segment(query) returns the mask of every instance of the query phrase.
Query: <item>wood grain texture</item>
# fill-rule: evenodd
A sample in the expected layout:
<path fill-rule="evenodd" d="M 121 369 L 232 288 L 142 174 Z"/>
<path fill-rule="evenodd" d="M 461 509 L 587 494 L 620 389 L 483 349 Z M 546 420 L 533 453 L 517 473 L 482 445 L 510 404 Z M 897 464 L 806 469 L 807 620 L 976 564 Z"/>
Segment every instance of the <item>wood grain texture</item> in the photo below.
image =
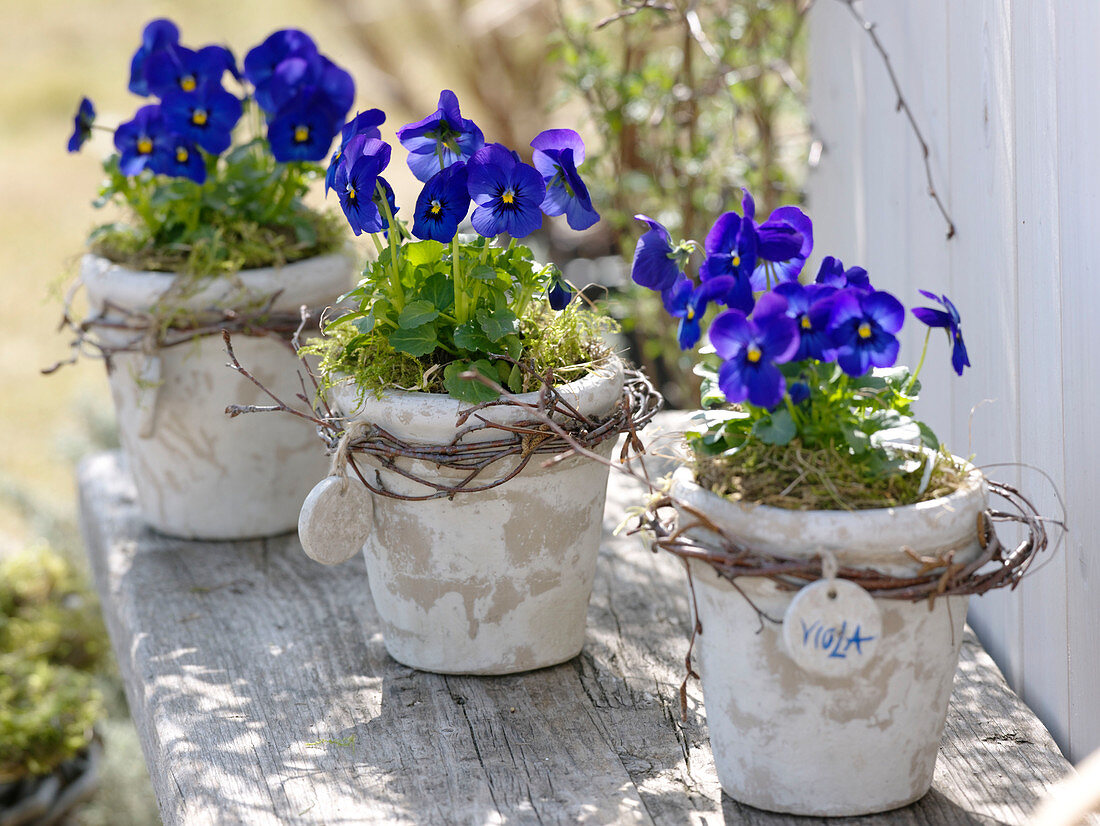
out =
<path fill-rule="evenodd" d="M 500 678 L 445 677 L 415 671 L 390 660 L 383 647 L 360 559 L 330 569 L 305 559 L 294 536 L 234 543 L 194 543 L 155 535 L 139 522 L 131 484 L 117 454 L 102 454 L 84 462 L 79 473 L 84 532 L 105 615 L 166 824 L 576 823 L 703 824 L 806 824 L 813 820 L 772 815 L 738 805 L 720 793 L 706 737 L 705 710 L 697 684 L 689 688 L 689 714 L 681 721 L 678 696 L 688 627 L 687 589 L 678 559 L 645 551 L 635 537 L 610 535 L 626 508 L 641 502 L 641 486 L 613 474 L 587 640 L 582 656 L 555 668 Z M 900 812 L 850 822 L 907 824 L 1024 823 L 1040 793 L 1069 769 L 1044 729 L 1011 692 L 973 639 L 965 649 L 932 794 Z"/>

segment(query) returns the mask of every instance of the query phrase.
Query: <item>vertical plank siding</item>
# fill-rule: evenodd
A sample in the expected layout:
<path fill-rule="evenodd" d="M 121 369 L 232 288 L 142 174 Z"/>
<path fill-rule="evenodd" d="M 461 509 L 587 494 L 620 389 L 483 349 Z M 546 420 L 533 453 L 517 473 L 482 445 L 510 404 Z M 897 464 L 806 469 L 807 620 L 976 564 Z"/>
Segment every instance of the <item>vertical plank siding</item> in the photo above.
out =
<path fill-rule="evenodd" d="M 1015 592 L 991 594 L 973 601 L 969 618 L 1015 688 L 1041 717 L 1072 761 L 1100 747 L 1100 600 L 1088 595 L 1100 586 L 1100 558 L 1093 537 L 1100 534 L 1100 510 L 1089 499 L 1100 487 L 1099 454 L 1085 428 L 1100 405 L 1100 357 L 1096 356 L 1095 320 L 1100 314 L 1100 102 L 1094 87 L 1100 75 L 1100 4 L 1075 0 L 923 0 L 919 3 L 865 0 L 856 6 L 874 24 L 929 146 L 934 180 L 956 224 L 958 236 L 947 241 L 944 221 L 928 195 L 919 146 L 905 121 L 880 57 L 841 0 L 819 0 L 811 13 L 810 88 L 814 123 L 824 150 L 809 182 L 816 250 L 867 267 L 877 284 L 898 294 L 908 306 L 919 301 L 918 288 L 947 293 L 961 309 L 972 367 L 961 380 L 953 376 L 943 335 L 934 335 L 922 377 L 921 413 L 956 454 L 973 456 L 977 464 L 1017 463 L 988 471 L 1001 480 L 1021 484 L 1045 513 L 1057 514 L 1057 499 L 1031 465 L 1045 470 L 1065 496 L 1073 533 Z M 910 317 L 903 332 L 903 356 L 912 364 L 919 358 L 924 329 Z"/>

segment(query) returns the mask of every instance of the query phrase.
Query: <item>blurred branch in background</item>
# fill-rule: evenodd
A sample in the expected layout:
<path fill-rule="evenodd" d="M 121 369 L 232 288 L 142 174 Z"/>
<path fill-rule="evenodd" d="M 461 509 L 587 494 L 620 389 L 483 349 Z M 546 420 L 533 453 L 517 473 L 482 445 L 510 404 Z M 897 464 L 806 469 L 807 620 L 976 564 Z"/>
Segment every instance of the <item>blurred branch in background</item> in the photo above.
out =
<path fill-rule="evenodd" d="M 740 208 L 742 185 L 753 192 L 764 215 L 780 204 L 802 203 L 810 141 L 805 84 L 805 19 L 812 0 L 620 0 L 555 0 L 559 29 L 555 52 L 562 80 L 558 103 L 583 101 L 589 122 L 579 130 L 590 139 L 587 181 L 610 234 L 611 248 L 630 258 L 638 231 L 631 216 L 643 212 L 666 224 L 673 234 L 702 241 L 712 222 L 724 211 Z M 616 312 L 633 347 L 632 357 L 645 366 L 673 406 L 695 406 L 697 384 L 677 345 L 672 325 L 652 292 L 627 288 L 619 298 Z"/>

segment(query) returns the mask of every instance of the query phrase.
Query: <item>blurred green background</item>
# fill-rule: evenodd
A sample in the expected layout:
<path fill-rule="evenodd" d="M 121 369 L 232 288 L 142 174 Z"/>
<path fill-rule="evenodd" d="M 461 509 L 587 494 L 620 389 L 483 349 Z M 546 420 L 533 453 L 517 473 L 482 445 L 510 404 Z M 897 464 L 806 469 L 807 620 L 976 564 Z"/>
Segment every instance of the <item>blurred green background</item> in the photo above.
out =
<path fill-rule="evenodd" d="M 700 240 L 723 209 L 739 209 L 741 185 L 753 187 L 762 216 L 779 203 L 800 203 L 809 138 L 805 110 L 803 29 L 807 0 L 674 0 L 663 10 L 612 0 L 299 0 L 4 0 L 0 14 L 0 261 L 0 309 L 5 333 L 0 340 L 4 392 L 0 394 L 0 556 L 44 544 L 79 562 L 82 552 L 76 519 L 74 469 L 81 456 L 116 445 L 112 408 L 101 364 L 86 360 L 45 377 L 40 370 L 68 356 L 67 338 L 57 332 L 61 303 L 90 229 L 110 217 L 92 208 L 110 138 L 101 133 L 76 156 L 64 152 L 76 105 L 83 94 L 94 100 L 102 123 L 113 125 L 129 118 L 141 101 L 126 90 L 130 57 L 148 20 L 164 15 L 179 24 L 184 45 L 227 44 L 239 58 L 274 30 L 291 26 L 311 33 L 323 52 L 350 71 L 357 83 L 356 109 L 379 107 L 389 114 L 382 137 L 392 141 L 395 128 L 433 111 L 440 88 L 451 88 L 487 137 L 526 152 L 531 137 L 549 126 L 576 128 L 590 147 L 587 179 L 604 222 L 581 236 L 548 228 L 536 245 L 561 264 L 578 257 L 602 260 L 604 266 L 566 270 L 583 278 L 598 272 L 613 287 L 607 306 L 623 321 L 625 340 L 678 406 L 691 404 L 692 383 L 674 340 L 674 330 L 653 296 L 614 287 L 623 280 L 623 267 L 605 265 L 631 253 L 638 233 L 630 216 L 643 211 Z M 110 717 L 103 724 L 107 765 L 102 790 L 77 816 L 76 823 L 124 825 L 156 822 L 156 811 L 136 739 L 116 680 L 107 675 L 105 692 Z M 403 204 L 416 198 L 416 183 L 396 152 L 388 176 Z"/>

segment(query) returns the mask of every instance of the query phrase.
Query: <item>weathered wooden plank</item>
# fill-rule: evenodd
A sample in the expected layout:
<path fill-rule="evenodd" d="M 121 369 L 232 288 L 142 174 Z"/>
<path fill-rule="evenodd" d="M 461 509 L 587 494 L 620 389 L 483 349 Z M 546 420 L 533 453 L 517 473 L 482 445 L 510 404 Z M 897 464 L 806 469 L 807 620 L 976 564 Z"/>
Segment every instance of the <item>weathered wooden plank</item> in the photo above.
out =
<path fill-rule="evenodd" d="M 108 624 L 166 823 L 646 823 L 663 824 L 737 822 L 779 825 L 809 822 L 747 809 L 720 795 L 706 738 L 705 711 L 697 684 L 690 687 L 688 719 L 680 720 L 678 696 L 688 627 L 688 605 L 679 561 L 648 552 L 633 537 L 609 535 L 625 508 L 641 501 L 641 486 L 613 477 L 604 527 L 608 528 L 590 611 L 588 642 L 580 658 L 556 668 L 501 678 L 441 677 L 402 667 L 386 656 L 359 560 L 331 570 L 306 560 L 293 537 L 241 543 L 189 543 L 156 535 L 139 525 L 131 486 L 116 455 L 107 453 L 85 462 L 80 471 L 85 536 Z M 934 791 L 925 800 L 898 813 L 852 822 L 945 824 L 987 822 L 1024 823 L 1037 794 L 1069 769 L 1046 734 L 1008 689 L 988 659 L 971 643 L 958 681 Z M 1007 741 L 1001 719 L 1025 740 Z M 988 790 L 1001 776 L 1013 794 Z"/>

